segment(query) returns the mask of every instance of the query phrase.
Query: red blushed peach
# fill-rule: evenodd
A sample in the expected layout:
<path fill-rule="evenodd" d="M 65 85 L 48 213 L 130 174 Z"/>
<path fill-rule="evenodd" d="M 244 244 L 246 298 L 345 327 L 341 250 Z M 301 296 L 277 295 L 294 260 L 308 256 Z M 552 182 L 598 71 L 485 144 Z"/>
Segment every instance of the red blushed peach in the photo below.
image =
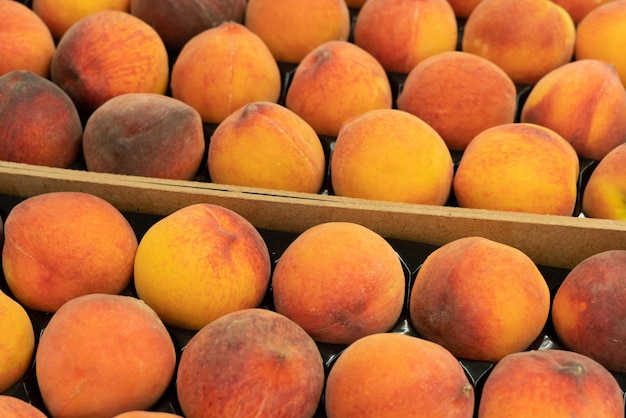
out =
<path fill-rule="evenodd" d="M 592 359 L 574 352 L 559 350 L 538 350 L 511 354 L 499 361 L 487 377 L 482 391 L 477 418 L 508 417 L 516 418 L 529 417 L 571 417 L 575 416 L 620 417 L 624 416 L 624 402 L 621 389 L 612 374 Z"/>
<path fill-rule="evenodd" d="M 2 265 L 7 284 L 17 300 L 27 307 L 41 311 L 54 311 L 70 299 L 89 293 L 119 293 L 128 286 L 132 277 L 133 264 L 137 243 L 136 235 L 124 215 L 108 202 L 94 195 L 80 192 L 50 192 L 25 199 L 10 211 L 5 221 L 5 240 L 2 256 Z"/>
<path fill-rule="evenodd" d="M 264 417 L 270 418 L 283 417 L 313 417 L 319 403 L 324 385 L 324 369 L 321 356 L 315 343 L 305 331 L 289 319 L 273 311 L 262 309 L 245 309 L 224 316 L 202 328 L 187 344 L 181 357 L 177 375 L 176 386 L 179 403 L 186 417 L 227 417 L 231 418 Z"/>
<path fill-rule="evenodd" d="M 590 12 L 596 8 L 600 6 L 614 0 L 551 0 L 565 9 L 569 14 L 572 18 L 575 24 L 577 24 Z"/>
<path fill-rule="evenodd" d="M 420 336 L 442 345 L 457 357 L 483 361 L 497 361 L 511 353 L 524 350 L 538 337 L 546 323 L 550 308 L 550 292 L 545 280 L 538 268 L 527 255 L 513 247 L 480 237 L 468 237 L 451 241 L 430 254 L 420 268 L 415 278 L 410 295 L 410 318 Z"/>
<path fill-rule="evenodd" d="M 626 220 L 626 144 L 621 144 L 606 155 L 596 166 L 583 190 L 582 209 L 584 215 L 588 217 L 619 220 Z"/>
<path fill-rule="evenodd" d="M 348 344 L 366 335 L 389 330 L 396 322 L 402 310 L 405 292 L 405 277 L 399 258 L 389 243 L 375 232 L 358 224 L 343 222 L 331 222 L 314 226 L 301 233 L 287 248 L 277 262 L 272 278 L 273 299 L 276 311 L 288 317 L 302 327 L 317 341 L 327 343 Z"/>
<path fill-rule="evenodd" d="M 2 335 L 0 342 L 0 393 L 5 391 L 17 383 L 25 375 L 32 363 L 32 359 L 35 345 L 35 338 L 33 325 L 28 314 L 25 310 L 19 303 L 9 296 L 0 291 L 0 335 Z M 0 413 L 2 410 L 1 401 L 0 403 Z M 0 416 L 8 416 L 1 413 Z"/>
<path fill-rule="evenodd" d="M 41 411 L 31 404 L 21 399 L 7 395 L 0 395 L 0 416 L 15 418 L 46 418 L 46 415 Z"/>
<path fill-rule="evenodd" d="M 0 77 L 0 160 L 46 166 L 67 168 L 77 162 L 80 156 L 83 127 L 75 105 L 66 93 L 51 81 L 30 71 L 16 70 Z"/>

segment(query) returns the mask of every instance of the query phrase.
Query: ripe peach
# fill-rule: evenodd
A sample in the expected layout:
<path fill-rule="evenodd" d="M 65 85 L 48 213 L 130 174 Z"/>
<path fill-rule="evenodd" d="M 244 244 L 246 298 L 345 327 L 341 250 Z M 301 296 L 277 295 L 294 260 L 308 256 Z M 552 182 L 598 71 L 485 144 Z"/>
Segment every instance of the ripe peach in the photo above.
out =
<path fill-rule="evenodd" d="M 325 177 L 326 159 L 321 142 L 313 128 L 295 113 L 283 106 L 270 102 L 253 102 L 235 111 L 219 124 L 211 137 L 208 152 L 208 167 L 211 180 L 216 183 L 313 193 L 319 192 Z"/>
<path fill-rule="evenodd" d="M 78 297 L 66 303 L 55 312 L 41 336 L 36 353 L 36 375 L 43 402 L 53 417 L 111 417 L 126 411 L 149 408 L 160 398 L 169 385 L 176 368 L 176 354 L 173 342 L 167 330 L 154 311 L 139 299 L 129 296 L 101 294 L 92 294 Z"/>
<path fill-rule="evenodd" d="M 405 293 L 405 277 L 399 258 L 389 243 L 375 232 L 358 224 L 346 222 L 329 222 L 314 226 L 304 231 L 286 249 L 277 262 L 272 279 L 273 300 L 276 312 L 283 314 L 298 324 L 319 343 L 348 344 L 366 335 L 389 330 L 397 321 L 402 310 Z"/>
<path fill-rule="evenodd" d="M 620 417 L 624 416 L 624 404 L 621 390 L 615 378 L 602 366 L 588 357 L 569 351 L 553 349 L 549 350 L 539 350 L 510 354 L 498 362 L 488 376 L 483 387 L 477 418 L 506 417 L 518 418 L 525 417 L 564 417 L 581 416 Z"/>
<path fill-rule="evenodd" d="M 41 411 L 31 404 L 21 399 L 7 395 L 0 395 L 0 416 L 15 418 L 46 418 L 46 415 Z"/>
<path fill-rule="evenodd" d="M 465 237 L 449 242 L 431 253 L 417 272 L 410 296 L 410 318 L 417 331 L 422 337 L 442 345 L 457 357 L 483 361 L 497 361 L 508 354 L 526 349 L 538 337 L 547 321 L 550 308 L 550 291 L 543 276 L 531 259 L 516 248 L 481 237 Z"/>
<path fill-rule="evenodd" d="M 15 384 L 24 376 L 31 365 L 35 346 L 35 338 L 33 325 L 29 316 L 23 307 L 16 301 L 6 294 L 0 291 L 0 335 L 2 335 L 2 339 L 0 343 L 0 393 L 5 391 Z M 2 409 L 2 404 L 0 401 L 0 412 Z M 1 413 L 0 416 L 8 416 Z"/>
<path fill-rule="evenodd" d="M 552 1 L 544 0 L 483 0 L 474 9 L 468 18 L 464 28 L 462 43 L 462 50 L 485 58 L 493 62 L 504 70 L 516 84 L 533 84 L 549 72 L 570 61 L 573 56 L 576 34 L 576 30 L 573 20 L 563 8 Z"/>
<path fill-rule="evenodd" d="M 89 15 L 75 24 L 67 31 L 58 44 L 51 66 L 51 78 L 73 99 L 81 113 L 89 114 L 109 99 L 124 93 L 154 93 L 163 94 L 167 90 L 169 71 L 169 58 L 163 42 L 155 30 L 146 23 L 128 13 L 115 10 L 106 10 Z"/>
<path fill-rule="evenodd" d="M 580 157 L 600 160 L 612 149 L 626 141 L 626 92 L 614 67 L 610 64 L 597 60 L 586 59 L 571 62 L 552 71 L 540 79 L 530 92 L 521 111 L 521 122 L 533 123 L 544 126 L 558 133 L 570 143 Z"/>
<path fill-rule="evenodd" d="M 582 208 L 584 215 L 588 217 L 621 220 L 626 220 L 626 144 L 621 144 L 607 154 L 597 165 L 594 169 L 583 191 Z"/>
<path fill-rule="evenodd" d="M 8 0 L 0 0 L 0 16 L 4 16 L 0 31 L 0 76 L 15 70 L 24 70 L 31 71 L 43 77 L 48 77 L 50 72 L 50 65 L 56 48 L 54 40 L 47 26 L 30 8 L 16 1 Z"/>
<path fill-rule="evenodd" d="M 354 28 L 354 40 L 355 44 L 372 54 L 382 65 L 386 71 L 396 73 L 407 74 L 420 62 L 424 59 L 442 52 L 455 50 L 457 46 L 458 34 L 457 22 L 453 9 L 446 0 L 424 0 L 416 1 L 394 0 L 368 0 L 359 11 Z"/>
<path fill-rule="evenodd" d="M 486 130 L 477 135 L 469 144 L 465 150 L 458 166 L 453 182 L 454 192 L 459 206 L 467 208 L 512 211 L 531 213 L 571 216 L 577 199 L 577 185 L 579 170 L 579 159 L 573 147 L 560 135 L 549 129 L 538 125 L 525 123 L 511 123 L 497 126 Z"/>
<path fill-rule="evenodd" d="M 363 337 L 353 343 L 344 350 L 333 364 L 330 370 L 325 391 L 325 407 L 328 418 L 370 417 L 410 417 L 426 416 L 434 418 L 439 417 L 472 417 L 475 399 L 474 390 L 457 359 L 442 346 L 423 339 L 401 334 L 387 333 L 380 333 Z"/>
<path fill-rule="evenodd" d="M 436 131 L 425 122 L 412 114 L 394 109 L 382 109 L 367 112 L 345 124 L 339 132 L 332 155 L 330 171 L 333 190 L 336 195 L 367 199 L 437 205 L 444 205 L 450 195 L 453 177 L 453 164 L 451 155 L 445 143 Z"/>
<path fill-rule="evenodd" d="M 197 330 L 218 318 L 235 310 L 259 306 L 268 289 L 271 268 L 268 248 L 259 232 L 244 217 L 229 209 L 216 205 L 199 203 L 185 207 L 167 216 L 149 228 L 139 243 L 134 266 L 134 283 L 138 296 L 154 309 L 166 324 L 182 328 Z"/>
<path fill-rule="evenodd" d="M 459 18 L 466 19 L 471 13 L 474 9 L 482 0 L 448 0 L 451 6 L 454 11 L 456 17 Z"/>
<path fill-rule="evenodd" d="M 352 43 L 344 41 L 331 41 L 323 44 L 312 51 L 300 62 L 295 71 L 285 98 L 286 107 L 293 111 L 310 124 L 319 135 L 336 137 L 343 123 L 370 110 L 379 109 L 390 109 L 392 105 L 392 94 L 390 82 L 384 69 L 372 55 Z"/>
<path fill-rule="evenodd" d="M 329 41 L 347 41 L 350 33 L 351 20 L 348 7 L 344 0 L 310 0 L 300 1 L 296 7 L 291 0 L 249 0 L 245 16 L 245 25 L 253 32 L 259 36 L 268 47 L 277 61 L 291 63 L 299 63 L 307 54 L 320 45 Z"/>
<path fill-rule="evenodd" d="M 550 0 L 552 1 L 565 9 L 569 14 L 572 18 L 575 24 L 577 24 L 590 12 L 596 8 L 600 6 L 614 0 Z"/>
<path fill-rule="evenodd" d="M 152 411 L 134 410 L 135 411 L 130 411 L 122 413 L 112 418 L 175 418 L 180 416 L 172 413 Z"/>
<path fill-rule="evenodd" d="M 120 293 L 129 283 L 132 277 L 133 262 L 137 245 L 136 235 L 125 217 L 112 205 L 97 196 L 80 192 L 50 192 L 28 198 L 15 206 L 9 213 L 5 222 L 5 242 L 2 255 L 3 270 L 8 286 L 18 301 L 31 309 L 43 311 L 54 311 L 70 299 L 89 293 Z"/>
<path fill-rule="evenodd" d="M 125 93 L 110 99 L 93 112 L 86 123 L 83 138 L 83 151 L 86 167 L 90 171 L 184 180 L 194 179 L 204 158 L 205 142 L 201 117 L 194 108 L 178 100 L 164 95 L 148 93 Z"/>
<path fill-rule="evenodd" d="M 324 386 L 324 369 L 321 356 L 315 343 L 307 333 L 291 320 L 273 311 L 262 309 L 245 309 L 228 314 L 205 326 L 189 341 L 182 354 L 177 375 L 177 396 L 182 409 L 186 417 L 227 417 L 231 418 L 248 417 L 312 417 L 318 406 Z"/>
<path fill-rule="evenodd" d="M 461 51 L 442 52 L 422 61 L 408 74 L 397 100 L 397 109 L 412 113 L 427 123 L 438 132 L 448 147 L 452 150 L 462 151 L 473 138 L 482 131 L 497 125 L 514 122 L 517 104 L 516 97 L 516 86 L 504 71 L 487 59 Z"/>
<path fill-rule="evenodd" d="M 77 162 L 80 156 L 83 127 L 77 109 L 68 95 L 58 86 L 46 78 L 26 70 L 15 70 L 0 77 L 0 160 L 56 167 L 67 168 Z"/>

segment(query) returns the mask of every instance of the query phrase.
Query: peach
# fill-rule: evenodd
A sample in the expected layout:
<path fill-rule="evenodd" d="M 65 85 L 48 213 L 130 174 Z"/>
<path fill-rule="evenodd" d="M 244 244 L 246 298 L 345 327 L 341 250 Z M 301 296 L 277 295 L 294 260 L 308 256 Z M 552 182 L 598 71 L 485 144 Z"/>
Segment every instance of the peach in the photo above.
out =
<path fill-rule="evenodd" d="M 416 274 L 410 296 L 410 318 L 419 335 L 445 347 L 456 357 L 482 361 L 498 361 L 508 354 L 526 349 L 540 334 L 548 318 L 550 307 L 550 291 L 542 274 L 534 263 L 526 254 L 511 246 L 480 237 L 472 236 L 454 240 L 438 248 L 428 256 Z"/>
<path fill-rule="evenodd" d="M 194 107 L 200 114 L 204 122 L 218 124 L 234 111 L 251 102 L 260 101 L 278 102 L 281 91 L 281 73 L 269 49 L 259 37 L 241 24 L 234 22 L 224 22 L 218 26 L 201 32 L 186 43 L 174 63 L 171 76 L 171 90 L 174 97 Z"/>
<path fill-rule="evenodd" d="M 367 112 L 353 119 L 342 127 L 337 138 L 330 161 L 330 169 L 333 191 L 336 195 L 358 198 L 420 204 L 441 205 L 445 204 L 450 194 L 453 178 L 453 163 L 449 150 L 439 134 L 425 122 L 412 114 L 394 109 L 382 109 Z"/>
<path fill-rule="evenodd" d="M 124 93 L 153 93 L 162 94 L 166 92 L 169 79 L 169 57 L 163 42 L 155 30 L 146 23 L 126 12 L 114 10 L 106 10 L 89 15 L 75 24 L 67 31 L 58 44 L 51 65 L 51 79 L 57 84 L 72 98 L 81 113 L 88 115 L 109 99 Z"/>
<path fill-rule="evenodd" d="M 567 348 L 592 358 L 611 371 L 626 373 L 626 356 L 622 342 L 626 337 L 626 330 L 623 319 L 626 315 L 626 308 L 623 303 L 623 296 L 626 292 L 626 284 L 624 280 L 626 273 L 626 250 L 608 250 L 591 256 L 578 263 L 566 277 L 556 293 L 552 308 L 552 319 L 558 338 Z"/>
<path fill-rule="evenodd" d="M 547 127 L 556 132 L 572 144 L 579 157 L 600 160 L 612 149 L 626 141 L 626 92 L 615 69 L 611 64 L 598 60 L 584 59 L 566 64 L 552 71 L 540 79 L 530 92 L 523 106 L 520 117 L 522 122 L 532 123 Z"/>
<path fill-rule="evenodd" d="M 343 123 L 370 110 L 391 108 L 393 99 L 390 82 L 383 67 L 372 55 L 352 43 L 344 41 L 330 41 L 321 45 L 309 53 L 297 66 L 286 94 L 285 105 L 309 123 L 319 135 L 336 137 Z"/>
<path fill-rule="evenodd" d="M 191 180 L 195 178 L 204 157 L 205 145 L 203 126 L 199 113 L 192 107 L 178 100 L 164 95 L 148 93 L 125 93 L 110 99 L 93 112 L 86 122 L 83 138 L 83 152 L 86 168 L 90 171 L 184 180 Z"/>
<path fill-rule="evenodd" d="M 180 416 L 175 414 L 166 412 L 151 411 L 137 410 L 133 410 L 135 411 L 130 411 L 122 413 L 112 418 L 175 418 Z"/>
<path fill-rule="evenodd" d="M 51 62 L 56 49 L 54 40 L 47 26 L 30 8 L 16 1 L 10 0 L 0 0 L 0 16 L 4 16 L 0 32 L 0 57 L 0 76 L 15 70 L 24 70 L 31 71 L 45 78 L 49 76 Z"/>
<path fill-rule="evenodd" d="M 394 0 L 368 0 L 359 11 L 354 28 L 354 40 L 355 44 L 372 54 L 381 64 L 387 72 L 407 74 L 420 62 L 427 58 L 442 52 L 456 50 L 458 38 L 458 28 L 454 11 L 447 0 L 424 0 L 416 1 Z"/>
<path fill-rule="evenodd" d="M 315 343 L 305 331 L 292 321 L 282 315 L 266 309 L 245 309 L 228 314 L 205 326 L 189 341 L 182 354 L 177 374 L 176 387 L 179 402 L 185 417 L 227 417 L 231 418 L 256 417 L 312 417 L 318 406 L 324 386 L 324 369 L 321 356 Z"/>
<path fill-rule="evenodd" d="M 590 12 L 596 8 L 613 0 L 550 0 L 552 1 L 565 9 L 569 14 L 572 18 L 575 24 L 577 24 Z"/>
<path fill-rule="evenodd" d="M 167 330 L 154 311 L 139 299 L 129 296 L 101 294 L 91 294 L 78 297 L 66 303 L 54 313 L 42 334 L 36 352 L 36 375 L 43 402 L 53 417 L 111 417 L 126 411 L 149 408 L 163 395 L 174 375 L 176 364 L 176 354 L 173 342 Z"/>
<path fill-rule="evenodd" d="M 474 9 L 482 0 L 448 0 L 457 18 L 466 19 L 471 13 Z"/>
<path fill-rule="evenodd" d="M 402 417 L 464 417 L 469 418 L 473 416 L 475 397 L 473 388 L 459 362 L 451 353 L 441 346 L 426 340 L 403 334 L 380 333 L 363 337 L 350 345 L 342 352 L 333 364 L 330 370 L 325 391 L 325 408 L 328 418 L 371 417 L 389 418 Z"/>
<path fill-rule="evenodd" d="M 20 304 L 8 295 L 0 291 L 0 334 L 3 338 L 0 342 L 0 393 L 5 391 L 15 384 L 26 374 L 32 363 L 35 344 L 35 338 L 33 325 L 28 314 Z"/>
<path fill-rule="evenodd" d="M 565 139 L 555 132 L 539 125 L 524 123 L 511 123 L 497 126 L 486 130 L 477 135 L 466 148 L 458 165 L 453 182 L 454 193 L 459 206 L 467 208 L 572 216 L 577 197 L 577 184 L 579 172 L 579 159 L 574 149 Z"/>
<path fill-rule="evenodd" d="M 243 23 L 247 0 L 130 0 L 130 12 L 152 26 L 160 35 L 169 51 L 173 54 L 177 54 L 191 38 L 205 30 L 215 27 L 224 22 L 231 21 Z"/>
<path fill-rule="evenodd" d="M 599 364 L 588 357 L 569 351 L 550 349 L 510 354 L 497 363 L 486 379 L 482 393 L 477 418 L 503 417 L 566 417 L 579 416 L 620 417 L 624 416 L 624 407 L 621 389 L 613 376 Z"/>
<path fill-rule="evenodd" d="M 500 68 L 488 60 L 479 56 L 459 51 L 450 51 L 441 53 L 421 61 L 407 76 L 397 99 L 397 109 L 412 113 L 427 123 L 438 132 L 450 150 L 462 151 L 473 138 L 482 131 L 495 126 L 515 121 L 517 103 L 516 86 L 507 74 Z"/>
<path fill-rule="evenodd" d="M 46 418 L 46 415 L 41 411 L 31 404 L 19 398 L 7 395 L 0 395 L 0 416 L 15 418 Z"/>
<path fill-rule="evenodd" d="M 258 35 L 268 47 L 277 61 L 291 63 L 299 63 L 307 54 L 320 45 L 329 41 L 347 41 L 350 33 L 351 20 L 348 7 L 344 0 L 312 0 L 300 1 L 296 7 L 291 0 L 249 0 L 246 11 L 245 24 L 250 30 Z"/>
<path fill-rule="evenodd" d="M 311 126 L 296 114 L 282 105 L 270 102 L 253 102 L 235 111 L 218 125 L 211 137 L 208 152 L 208 167 L 211 180 L 215 183 L 313 193 L 319 192 L 325 179 L 326 159 L 320 139 Z"/>
<path fill-rule="evenodd" d="M 475 54 L 492 61 L 506 72 L 516 84 L 533 84 L 549 72 L 569 62 L 573 57 L 576 34 L 574 22 L 565 9 L 550 0 L 521 0 L 517 1 L 501 0 L 483 0 L 474 9 L 468 18 L 464 28 L 462 43 L 462 51 Z"/>
<path fill-rule="evenodd" d="M 259 306 L 268 291 L 271 269 L 268 247 L 260 234 L 251 223 L 234 211 L 217 205 L 198 203 L 183 208 L 165 217 L 150 227 L 140 241 L 134 264 L 134 283 L 138 296 L 154 309 L 166 324 L 181 328 L 196 330 L 232 311 Z"/>
<path fill-rule="evenodd" d="M 272 287 L 275 310 L 293 320 L 318 342 L 336 344 L 349 344 L 361 337 L 374 333 L 387 331 L 394 326 L 402 310 L 405 293 L 405 275 L 397 254 L 388 242 L 374 231 L 355 223 L 345 222 L 329 222 L 316 225 L 302 232 L 286 249 L 276 263 L 272 279 Z"/>
<path fill-rule="evenodd" d="M 586 217 L 620 220 L 626 220 L 626 144 L 621 144 L 608 153 L 597 165 L 593 170 L 583 190 L 582 203 L 582 212 Z"/>
<path fill-rule="evenodd" d="M 137 243 L 136 235 L 125 217 L 114 206 L 97 196 L 81 192 L 60 192 L 46 193 L 28 198 L 17 204 L 9 213 L 5 222 L 5 242 L 2 255 L 3 270 L 8 285 L 17 300 L 27 307 L 38 311 L 55 311 L 63 304 L 73 298 L 90 293 L 119 293 L 127 287 L 132 278 L 133 264 Z"/>
<path fill-rule="evenodd" d="M 0 139 L 0 160 L 64 168 L 68 168 L 79 160 L 81 149 L 81 141 L 83 130 L 82 123 L 75 105 L 67 94 L 59 87 L 49 80 L 30 71 L 22 70 L 15 70 L 0 77 Z"/>

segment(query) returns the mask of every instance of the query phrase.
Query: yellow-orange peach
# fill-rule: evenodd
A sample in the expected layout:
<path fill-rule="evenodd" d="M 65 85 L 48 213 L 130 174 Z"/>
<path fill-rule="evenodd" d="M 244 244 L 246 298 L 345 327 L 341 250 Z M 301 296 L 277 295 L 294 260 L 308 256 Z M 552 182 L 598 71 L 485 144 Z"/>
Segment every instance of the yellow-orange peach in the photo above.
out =
<path fill-rule="evenodd" d="M 345 124 L 338 134 L 330 162 L 330 169 L 333 191 L 336 195 L 349 197 L 410 203 L 437 205 L 445 204 L 450 194 L 453 178 L 453 163 L 449 150 L 439 134 L 425 122 L 412 114 L 394 109 L 381 109 L 367 112 Z"/>
<path fill-rule="evenodd" d="M 576 25 L 590 12 L 596 8 L 600 6 L 614 0 L 551 0 L 565 9 L 569 13 L 573 20 Z"/>
<path fill-rule="evenodd" d="M 115 416 L 114 418 L 175 418 L 180 416 L 172 413 L 155 411 L 134 410 L 134 411 L 125 412 Z"/>
<path fill-rule="evenodd" d="M 233 311 L 259 306 L 268 289 L 270 277 L 270 261 L 268 248 L 262 237 L 252 224 L 239 214 L 222 206 L 198 203 L 180 209 L 152 225 L 140 241 L 134 264 L 134 283 L 138 296 L 154 309 L 166 324 L 182 328 L 197 330 L 220 317 Z"/>
<path fill-rule="evenodd" d="M 20 304 L 8 295 L 0 291 L 0 335 L 2 335 L 0 342 L 0 393 L 4 392 L 19 381 L 26 373 L 32 364 L 32 360 L 35 344 L 35 338 L 33 325 L 28 314 Z"/>
<path fill-rule="evenodd" d="M 442 246 L 430 254 L 417 272 L 410 296 L 410 319 L 420 336 L 442 345 L 457 357 L 483 361 L 497 361 L 509 354 L 525 350 L 539 336 L 547 321 L 550 308 L 550 291 L 542 274 L 534 263 L 526 254 L 511 246 L 480 237 L 471 236 L 454 240 Z"/>
<path fill-rule="evenodd" d="M 2 256 L 2 265 L 7 284 L 17 300 L 27 307 L 41 311 L 54 311 L 70 299 L 89 293 L 119 293 L 127 287 L 132 277 L 133 264 L 137 243 L 136 235 L 125 217 L 111 204 L 95 195 L 79 192 L 50 192 L 28 198 L 15 206 L 8 214 L 5 224 L 5 240 Z"/>
<path fill-rule="evenodd" d="M 325 177 L 326 159 L 320 139 L 311 126 L 296 114 L 282 105 L 270 102 L 254 102 L 235 111 L 219 124 L 211 137 L 208 152 L 208 167 L 211 180 L 215 183 L 313 193 L 319 192 Z"/>
<path fill-rule="evenodd" d="M 488 60 L 479 56 L 459 51 L 451 51 L 438 54 L 422 61 L 413 68 L 404 81 L 403 87 L 397 99 L 397 108 L 412 113 L 427 123 L 438 132 L 450 150 L 462 151 L 473 138 L 482 131 L 497 125 L 514 122 L 517 104 L 515 84 L 503 70 Z"/>
<path fill-rule="evenodd" d="M 482 0 L 448 0 L 451 6 L 455 13 L 455 16 L 462 19 L 466 19 L 471 13 L 474 9 Z"/>
<path fill-rule="evenodd" d="M 19 398 L 7 395 L 0 395 L 0 416 L 16 418 L 46 418 L 46 415 L 40 410 L 30 403 Z"/>
<path fill-rule="evenodd" d="M 458 34 L 458 29 L 454 11 L 446 0 L 427 0 L 415 1 L 393 0 L 368 0 L 359 10 L 354 28 L 354 43 L 374 56 L 388 72 L 407 74 L 416 65 L 424 59 L 442 52 L 455 50 L 457 46 Z"/>
<path fill-rule="evenodd" d="M 310 124 L 319 135 L 336 137 L 342 124 L 355 117 L 373 109 L 388 109 L 392 107 L 392 94 L 390 82 L 383 67 L 372 55 L 352 43 L 344 41 L 330 41 L 321 45 L 309 53 L 297 66 L 286 95 L 285 101 L 286 107 L 293 111 Z"/>
<path fill-rule="evenodd" d="M 582 212 L 586 217 L 620 220 L 626 220 L 626 144 L 621 144 L 606 155 L 597 165 L 593 170 L 583 190 L 582 203 Z"/>

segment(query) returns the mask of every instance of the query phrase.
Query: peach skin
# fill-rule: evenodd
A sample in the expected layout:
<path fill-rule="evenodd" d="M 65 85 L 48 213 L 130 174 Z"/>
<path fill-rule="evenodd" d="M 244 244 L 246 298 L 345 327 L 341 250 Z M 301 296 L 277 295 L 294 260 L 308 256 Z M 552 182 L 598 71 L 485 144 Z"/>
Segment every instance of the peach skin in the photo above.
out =
<path fill-rule="evenodd" d="M 618 220 L 626 220 L 626 144 L 621 144 L 611 151 L 597 164 L 583 190 L 582 206 L 582 210 L 585 216 L 593 218 L 611 219 Z"/>

